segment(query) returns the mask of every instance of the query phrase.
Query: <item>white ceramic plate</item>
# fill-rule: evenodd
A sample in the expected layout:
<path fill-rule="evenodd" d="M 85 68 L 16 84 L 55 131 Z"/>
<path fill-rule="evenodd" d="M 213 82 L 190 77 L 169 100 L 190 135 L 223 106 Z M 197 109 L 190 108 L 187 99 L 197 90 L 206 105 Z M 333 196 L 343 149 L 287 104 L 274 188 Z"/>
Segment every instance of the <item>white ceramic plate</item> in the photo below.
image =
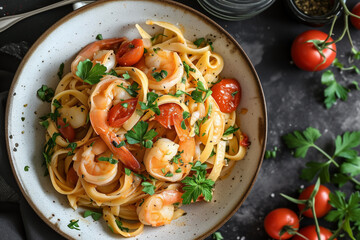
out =
<path fill-rule="evenodd" d="M 217 182 L 213 199 L 210 203 L 201 202 L 182 207 L 188 214 L 166 226 L 155 228 L 147 227 L 138 238 L 143 239 L 202 239 L 209 235 L 223 224 L 236 212 L 247 196 L 254 182 L 261 165 L 265 147 L 267 127 L 267 122 L 265 102 L 260 82 L 254 69 L 248 58 L 235 40 L 229 34 L 213 21 L 193 9 L 174 2 L 166 1 L 134 1 L 115 1 L 97 2 L 76 11 L 63 18 L 42 35 L 29 51 L 22 62 L 15 76 L 9 95 L 7 109 L 7 123 L 6 127 L 8 150 L 14 174 L 23 193 L 29 203 L 41 218 L 60 234 L 68 238 L 97 239 L 119 239 L 118 235 L 112 234 L 103 220 L 95 222 L 88 218 L 82 218 L 83 210 L 79 208 L 76 212 L 69 206 L 67 198 L 59 194 L 53 189 L 49 177 L 44 177 L 44 171 L 42 153 L 45 131 L 39 124 L 39 117 L 49 112 L 50 106 L 44 103 L 36 97 L 36 91 L 43 83 L 54 88 L 58 82 L 57 72 L 60 64 L 65 61 L 65 72 L 70 71 L 70 64 L 75 55 L 83 46 L 95 40 L 95 36 L 100 33 L 106 38 L 126 36 L 130 39 L 139 37 L 134 25 L 138 23 L 151 32 L 157 31 L 144 24 L 147 19 L 166 21 L 184 27 L 186 39 L 194 39 L 211 34 L 216 38 L 213 45 L 216 52 L 223 56 L 225 63 L 225 67 L 221 75 L 225 77 L 234 77 L 239 80 L 242 87 L 242 99 L 239 109 L 247 109 L 247 114 L 238 114 L 241 122 L 240 128 L 250 137 L 251 145 L 246 158 L 237 164 L 230 177 L 222 181 Z M 71 219 L 79 219 L 80 231 L 69 229 L 67 225 Z M 30 166 L 29 171 L 24 171 L 24 166 Z"/>

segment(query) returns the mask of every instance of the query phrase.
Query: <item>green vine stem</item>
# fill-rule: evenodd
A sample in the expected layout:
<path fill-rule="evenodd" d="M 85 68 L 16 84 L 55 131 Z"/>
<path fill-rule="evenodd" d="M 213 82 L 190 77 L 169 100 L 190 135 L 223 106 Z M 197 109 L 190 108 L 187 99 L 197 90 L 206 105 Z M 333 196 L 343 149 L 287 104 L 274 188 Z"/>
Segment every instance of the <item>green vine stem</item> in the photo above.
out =
<path fill-rule="evenodd" d="M 336 238 L 340 233 L 341 232 L 343 227 L 345 223 L 345 221 L 343 221 L 336 231 L 332 234 L 333 235 L 329 237 L 328 240 L 332 240 Z"/>
<path fill-rule="evenodd" d="M 314 216 L 314 220 L 316 228 L 316 232 L 319 240 L 320 238 L 321 240 L 320 229 L 318 221 L 316 214 L 315 207 L 315 195 L 314 198 L 312 200 L 312 204 L 311 208 L 313 216 Z"/>

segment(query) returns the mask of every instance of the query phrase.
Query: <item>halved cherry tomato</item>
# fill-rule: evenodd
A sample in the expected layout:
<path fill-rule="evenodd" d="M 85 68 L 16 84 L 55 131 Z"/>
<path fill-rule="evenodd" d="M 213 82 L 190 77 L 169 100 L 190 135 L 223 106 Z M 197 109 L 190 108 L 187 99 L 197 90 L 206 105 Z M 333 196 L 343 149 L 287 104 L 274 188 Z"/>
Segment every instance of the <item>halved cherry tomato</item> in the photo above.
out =
<path fill-rule="evenodd" d="M 316 231 L 316 227 L 315 225 L 311 225 L 300 229 L 300 230 L 297 232 L 301 234 L 309 240 L 318 240 L 318 237 Z M 325 240 L 329 239 L 332 235 L 332 232 L 325 228 L 320 226 L 320 234 L 321 240 Z M 292 240 L 304 240 L 304 238 L 298 235 L 297 235 L 293 237 Z M 333 239 L 336 240 L 336 239 L 337 238 Z"/>
<path fill-rule="evenodd" d="M 356 28 L 360 30 L 360 18 L 358 18 L 351 16 L 350 18 L 352 25 Z M 354 7 L 351 12 L 356 15 L 360 16 L 360 2 L 358 3 L 357 3 Z"/>
<path fill-rule="evenodd" d="M 78 180 L 78 176 L 76 172 L 72 166 L 68 171 L 68 172 L 66 176 L 66 180 L 71 186 L 75 186 Z"/>
<path fill-rule="evenodd" d="M 174 125 L 174 117 L 177 116 L 181 116 L 182 118 L 182 113 L 183 111 L 181 107 L 177 104 L 173 103 L 167 103 L 169 104 L 164 104 L 159 106 L 160 111 L 160 115 L 156 115 L 155 118 L 155 120 L 159 122 L 160 124 L 166 128 L 172 128 L 170 127 Z"/>
<path fill-rule="evenodd" d="M 73 127 L 68 123 L 65 123 L 63 119 L 64 118 L 58 117 L 57 119 L 57 123 L 58 129 L 62 136 L 70 142 L 73 142 L 75 138 L 75 131 Z"/>
<path fill-rule="evenodd" d="M 111 127 L 121 127 L 125 121 L 129 119 L 134 112 L 136 108 L 137 102 L 137 98 L 132 98 L 120 102 L 112 107 L 109 111 L 108 116 L 108 122 Z"/>
<path fill-rule="evenodd" d="M 117 63 L 121 66 L 131 66 L 135 64 L 140 60 L 144 53 L 144 45 L 142 39 L 135 39 L 131 41 L 126 41 L 122 43 L 117 53 L 116 52 L 116 57 Z"/>
<path fill-rule="evenodd" d="M 318 41 L 323 41 L 327 38 L 328 34 L 317 30 L 309 30 L 302 33 L 296 37 L 292 44 L 291 51 L 291 55 L 294 62 L 296 66 L 303 70 L 308 71 L 320 71 L 330 66 L 336 56 L 336 46 L 334 42 L 322 50 L 322 52 L 325 57 L 325 63 L 323 58 L 315 46 L 313 42 L 306 42 L 312 40 Z M 334 40 L 330 37 L 326 42 L 328 43 Z"/>
<path fill-rule="evenodd" d="M 279 208 L 270 212 L 265 218 L 264 222 L 264 226 L 266 231 L 269 236 L 275 239 L 288 239 L 294 236 L 286 232 L 282 235 L 280 237 L 280 234 L 281 230 L 285 227 L 291 227 L 295 232 L 299 227 L 299 221 L 298 217 L 295 212 L 289 209 L 285 208 Z"/>
<path fill-rule="evenodd" d="M 324 185 L 320 185 L 318 193 L 315 196 L 315 211 L 317 218 L 320 218 L 324 216 L 331 210 L 331 206 L 329 203 L 330 198 L 329 197 L 330 190 L 326 187 Z M 311 185 L 303 190 L 299 197 L 300 200 L 308 200 L 314 188 L 314 185 Z M 303 215 L 310 218 L 314 218 L 313 214 L 311 210 L 312 209 L 309 209 L 305 211 L 304 210 Z M 299 204 L 298 207 L 301 212 L 305 207 L 305 204 Z"/>
<path fill-rule="evenodd" d="M 223 79 L 218 83 L 217 83 L 211 88 L 212 92 L 212 96 L 215 100 L 219 106 L 220 110 L 225 113 L 230 113 L 234 111 L 236 109 L 240 102 L 241 98 L 241 89 L 240 85 L 238 81 L 234 79 Z"/>
<path fill-rule="evenodd" d="M 241 141 L 240 139 L 240 146 L 247 147 L 251 144 L 250 143 L 247 135 L 248 134 L 242 133 L 243 137 Z"/>

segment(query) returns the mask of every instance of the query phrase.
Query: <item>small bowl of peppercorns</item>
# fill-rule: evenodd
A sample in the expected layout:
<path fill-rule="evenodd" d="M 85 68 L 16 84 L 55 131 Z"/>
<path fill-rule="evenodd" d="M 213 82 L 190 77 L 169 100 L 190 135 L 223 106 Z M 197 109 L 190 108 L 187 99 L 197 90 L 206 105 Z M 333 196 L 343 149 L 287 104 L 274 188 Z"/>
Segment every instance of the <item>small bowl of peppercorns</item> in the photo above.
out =
<path fill-rule="evenodd" d="M 326 24 L 331 22 L 336 15 L 340 15 L 342 11 L 342 6 L 339 0 L 285 0 L 287 5 L 296 19 L 305 24 L 312 26 L 322 26 Z M 347 0 L 342 0 L 345 2 Z"/>

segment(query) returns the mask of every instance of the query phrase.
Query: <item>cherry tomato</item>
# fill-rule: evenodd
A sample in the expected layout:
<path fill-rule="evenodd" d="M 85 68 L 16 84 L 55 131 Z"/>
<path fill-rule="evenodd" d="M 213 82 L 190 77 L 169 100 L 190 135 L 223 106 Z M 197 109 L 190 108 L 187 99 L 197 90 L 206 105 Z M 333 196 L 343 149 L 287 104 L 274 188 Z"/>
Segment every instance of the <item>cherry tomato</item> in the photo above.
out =
<path fill-rule="evenodd" d="M 330 198 L 329 197 L 330 190 L 326 187 L 322 185 L 320 185 L 318 193 L 315 196 L 315 211 L 317 218 L 320 218 L 324 216 L 330 211 L 331 207 L 329 203 Z M 311 185 L 303 190 L 299 197 L 300 200 L 307 200 L 310 196 L 314 188 L 314 185 Z M 304 210 L 303 215 L 307 217 L 312 218 L 314 217 L 312 212 L 311 209 L 309 209 L 305 211 Z M 301 212 L 305 207 L 305 204 L 299 204 L 298 207 Z"/>
<path fill-rule="evenodd" d="M 212 92 L 212 96 L 215 100 L 219 106 L 220 110 L 225 113 L 230 113 L 234 111 L 236 109 L 240 102 L 241 98 L 241 89 L 240 85 L 238 81 L 234 79 L 223 79 L 218 83 L 217 83 L 211 88 Z"/>
<path fill-rule="evenodd" d="M 281 236 L 279 235 L 281 230 L 286 226 L 290 227 L 294 229 L 295 232 L 299 227 L 299 221 L 298 217 L 295 212 L 289 209 L 285 208 L 279 208 L 270 212 L 265 218 L 264 222 L 264 226 L 266 231 L 269 236 L 275 239 L 288 239 L 292 237 L 293 236 L 286 232 Z"/>
<path fill-rule="evenodd" d="M 117 128 L 122 126 L 125 121 L 129 119 L 134 112 L 136 108 L 137 102 L 137 98 L 132 98 L 120 102 L 112 107 L 109 111 L 108 116 L 108 122 L 111 127 L 113 127 Z"/>
<path fill-rule="evenodd" d="M 70 186 L 75 186 L 78 180 L 78 176 L 76 172 L 72 166 L 68 171 L 68 172 L 66 176 L 66 181 L 72 185 Z"/>
<path fill-rule="evenodd" d="M 316 231 L 316 227 L 315 225 L 311 225 L 300 229 L 298 232 L 299 233 L 306 237 L 310 240 L 318 240 L 317 234 Z M 320 234 L 321 240 L 326 240 L 332 236 L 332 232 L 325 228 L 320 226 Z M 298 235 L 296 235 L 291 239 L 294 240 L 304 240 L 304 238 Z M 336 240 L 336 239 L 337 238 L 333 239 Z"/>
<path fill-rule="evenodd" d="M 63 119 L 64 118 L 58 117 L 57 119 L 57 123 L 58 129 L 62 136 L 70 142 L 73 142 L 75 138 L 75 131 L 73 127 L 68 123 L 65 123 Z"/>
<path fill-rule="evenodd" d="M 181 116 L 182 118 L 182 113 L 183 111 L 181 107 L 177 104 L 173 103 L 169 103 L 167 104 L 163 104 L 159 106 L 160 111 L 160 115 L 156 115 L 155 120 L 157 120 L 160 124 L 166 128 L 172 128 L 170 127 L 174 125 L 174 116 Z"/>
<path fill-rule="evenodd" d="M 239 144 L 241 145 L 239 146 L 248 147 L 250 144 L 247 134 L 243 133 L 242 133 L 243 137 Z"/>
<path fill-rule="evenodd" d="M 350 19 L 351 22 L 354 27 L 360 30 L 360 18 L 358 18 L 351 16 Z M 354 7 L 351 12 L 356 15 L 360 16 L 360 2 L 358 3 L 354 6 Z"/>
<path fill-rule="evenodd" d="M 135 39 L 131 41 L 126 41 L 122 43 L 117 53 L 116 52 L 116 57 L 117 63 L 121 66 L 131 66 L 135 64 L 140 60 L 143 55 L 144 51 L 144 47 L 143 42 L 141 39 Z"/>
<path fill-rule="evenodd" d="M 309 30 L 304 32 L 296 37 L 292 44 L 291 51 L 291 55 L 294 62 L 296 66 L 303 70 L 310 71 L 320 71 L 326 68 L 331 65 L 336 56 L 336 46 L 334 42 L 322 50 L 326 60 L 323 64 L 324 59 L 316 48 L 313 43 L 306 41 L 313 40 L 318 40 L 323 41 L 329 36 L 325 33 L 317 30 Z M 334 40 L 330 37 L 326 42 L 331 42 Z"/>

